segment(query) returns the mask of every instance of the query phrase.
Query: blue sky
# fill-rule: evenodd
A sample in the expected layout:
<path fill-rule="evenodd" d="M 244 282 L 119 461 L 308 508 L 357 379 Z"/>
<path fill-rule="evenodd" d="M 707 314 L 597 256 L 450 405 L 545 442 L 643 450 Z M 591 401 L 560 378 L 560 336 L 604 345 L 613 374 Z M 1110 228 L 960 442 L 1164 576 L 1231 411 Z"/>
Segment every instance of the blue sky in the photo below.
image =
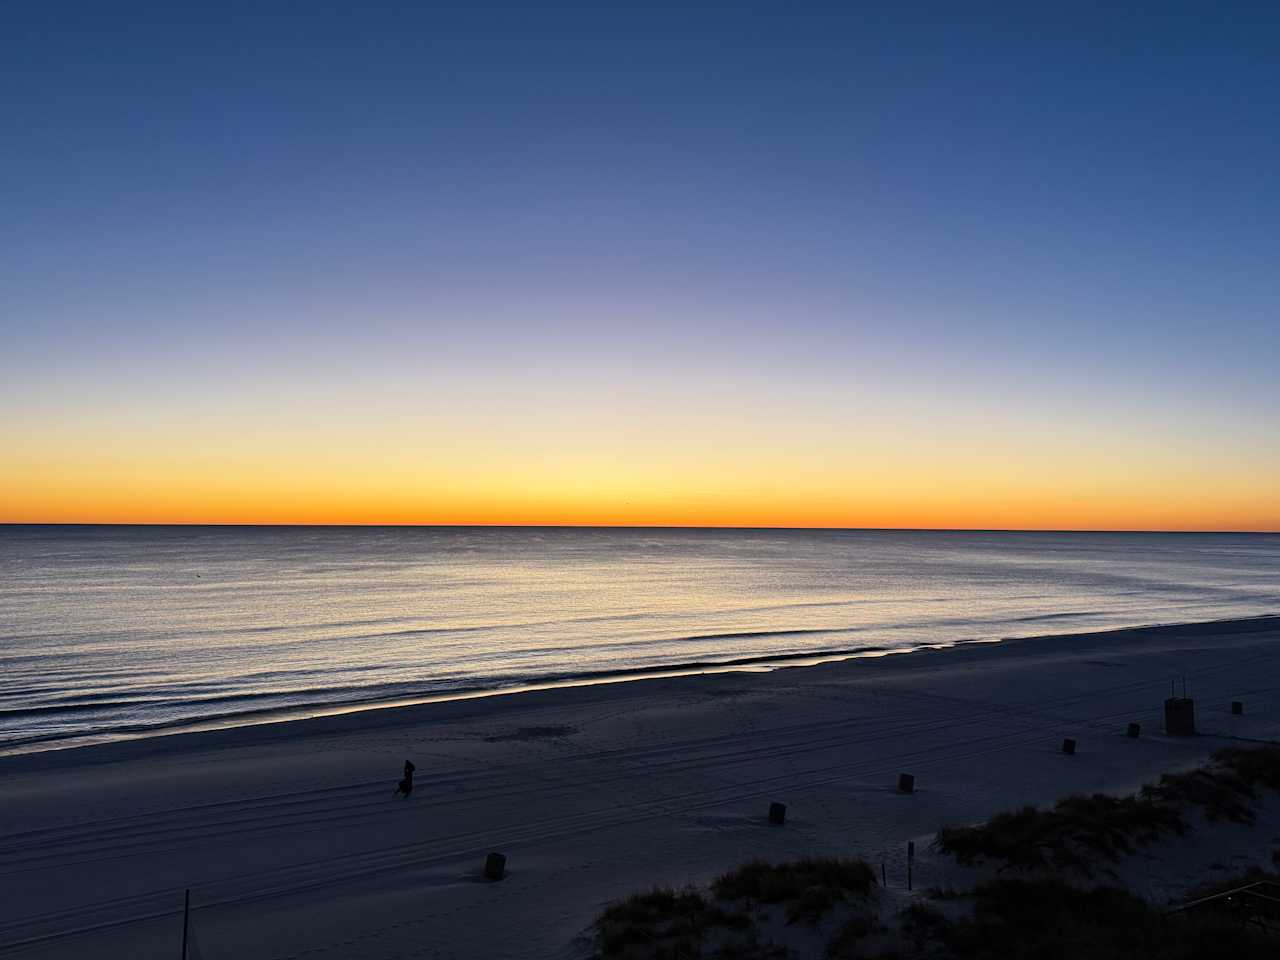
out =
<path fill-rule="evenodd" d="M 610 406 L 618 394 L 654 392 L 653 410 L 688 414 L 688 439 L 714 445 L 734 407 L 790 411 L 755 438 L 770 464 L 787 454 L 786 423 L 821 418 L 838 444 L 862 444 L 830 411 L 881 404 L 897 418 L 899 443 L 958 409 L 996 427 L 973 434 L 973 447 L 1031 430 L 1157 437 L 1162 450 L 1225 459 L 1240 476 L 1280 465 L 1276 237 L 1280 232 L 1280 8 L 1261 4 L 975 4 L 536 4 L 12 4 L 0 12 L 4 256 L 0 264 L 1 398 L 26 421 L 67 437 L 60 452 L 89 471 L 100 454 L 72 426 L 113 421 L 116 454 L 164 442 L 146 411 L 235 406 L 249 420 L 323 384 L 348 384 L 341 403 L 359 409 L 370 395 L 450 421 L 423 444 L 446 456 L 469 413 L 440 407 L 443 394 L 471 408 L 488 396 L 555 412 L 574 402 Z M 8 435 L 5 444 L 23 464 L 40 457 L 29 435 Z"/>

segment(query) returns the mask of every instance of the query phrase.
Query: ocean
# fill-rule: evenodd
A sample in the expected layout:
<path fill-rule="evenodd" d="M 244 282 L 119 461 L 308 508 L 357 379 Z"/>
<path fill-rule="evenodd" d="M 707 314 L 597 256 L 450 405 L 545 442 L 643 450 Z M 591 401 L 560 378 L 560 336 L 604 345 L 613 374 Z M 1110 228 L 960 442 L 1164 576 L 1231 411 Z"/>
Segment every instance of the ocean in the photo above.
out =
<path fill-rule="evenodd" d="M 930 645 L 1280 613 L 1280 534 L 1206 534 L 509 528 L 0 526 L 0 752 L 26 751 L 138 736 L 193 726 L 227 725 L 329 712 L 364 703 L 392 702 L 629 675 L 911 649 Z"/>

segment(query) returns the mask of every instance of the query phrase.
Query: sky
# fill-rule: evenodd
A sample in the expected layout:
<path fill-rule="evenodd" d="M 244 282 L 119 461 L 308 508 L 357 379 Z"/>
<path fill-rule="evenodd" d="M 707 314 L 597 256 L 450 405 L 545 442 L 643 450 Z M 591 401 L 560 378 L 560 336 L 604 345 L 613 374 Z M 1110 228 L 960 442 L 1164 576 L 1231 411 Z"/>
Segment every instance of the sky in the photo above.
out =
<path fill-rule="evenodd" d="M 0 522 L 493 523 L 986 528 L 1280 530 L 1280 7 L 1274 4 L 558 3 L 10 3 L 0 13 Z"/>

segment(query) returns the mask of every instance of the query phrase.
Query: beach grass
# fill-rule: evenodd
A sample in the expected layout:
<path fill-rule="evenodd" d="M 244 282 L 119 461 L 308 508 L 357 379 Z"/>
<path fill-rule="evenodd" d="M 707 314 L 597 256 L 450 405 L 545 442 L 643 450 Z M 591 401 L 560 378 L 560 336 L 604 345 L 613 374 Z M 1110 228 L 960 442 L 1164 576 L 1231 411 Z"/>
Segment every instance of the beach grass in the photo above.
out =
<path fill-rule="evenodd" d="M 753 860 L 716 878 L 712 887 L 717 898 L 734 901 L 743 900 L 767 904 L 782 904 L 786 907 L 788 923 L 805 922 L 814 923 L 838 903 L 850 897 L 866 897 L 876 883 L 874 871 L 869 864 L 859 859 L 806 857 L 793 862 L 779 864 Z"/>
<path fill-rule="evenodd" d="M 1022 960 L 1129 960 L 1136 957 L 1157 960 L 1198 960 L 1209 957 L 1231 957 L 1235 960 L 1259 960 L 1277 955 L 1275 939 L 1219 915 L 1168 919 L 1139 896 L 1116 886 L 1083 889 L 1058 878 L 1000 878 L 978 885 L 972 893 L 972 914 L 953 920 L 927 905 L 913 904 L 899 915 L 903 942 L 910 945 L 907 956 L 949 957 L 958 960 Z"/>
<path fill-rule="evenodd" d="M 1182 835 L 1189 826 L 1179 810 L 1170 804 L 1140 796 L 1115 797 L 1103 794 L 1067 796 L 1048 810 L 1030 806 L 997 815 L 987 822 L 976 826 L 945 826 L 936 833 L 934 848 L 951 855 L 962 865 L 970 866 L 984 861 L 1000 863 L 999 869 L 1032 870 L 1046 868 L 1074 868 L 1088 874 L 1099 859 L 1115 860 L 1168 834 Z"/>
<path fill-rule="evenodd" d="M 1105 794 L 1079 795 L 1062 798 L 1051 808 L 1026 807 L 998 814 L 985 823 L 972 826 L 944 826 L 935 834 L 934 847 L 967 867 L 984 862 L 998 863 L 1000 870 L 1076 869 L 1088 876 L 1099 861 L 1114 861 L 1167 835 L 1182 835 L 1189 829 L 1188 812 L 1198 808 L 1208 820 L 1250 824 L 1254 821 L 1260 789 L 1280 790 L 1280 746 L 1268 745 L 1252 748 L 1224 748 L 1214 753 L 1206 764 L 1194 770 L 1164 774 L 1157 783 L 1144 785 L 1138 794 L 1118 797 Z"/>
<path fill-rule="evenodd" d="M 597 921 L 597 933 L 601 956 L 610 959 L 642 955 L 648 957 L 696 957 L 701 955 L 701 946 L 709 929 L 719 927 L 729 931 L 742 931 L 751 928 L 751 918 L 744 913 L 729 911 L 709 901 L 695 888 L 675 889 L 668 887 L 656 887 L 648 891 L 633 895 L 608 906 Z"/>
<path fill-rule="evenodd" d="M 762 906 L 782 906 L 788 925 L 802 922 L 816 924 L 841 902 L 868 897 L 876 883 L 871 866 L 860 860 L 831 858 L 806 858 L 793 862 L 776 864 L 754 859 L 714 880 L 709 896 L 694 888 L 656 887 L 607 906 L 595 924 L 599 955 L 606 960 L 637 957 L 652 958 L 697 958 L 705 956 L 759 960 L 779 955 L 777 945 L 761 942 L 752 912 Z M 850 945 L 877 925 L 870 911 L 847 918 L 837 939 Z"/>
<path fill-rule="evenodd" d="M 1248 824 L 1254 821 L 1259 789 L 1280 790 L 1280 746 L 1267 745 L 1253 748 L 1223 748 L 1214 753 L 1207 764 L 1194 770 L 1163 775 L 1156 784 L 1143 786 L 1143 795 L 1157 802 L 1172 806 L 1201 808 L 1208 820 L 1216 822 L 1225 821 Z"/>

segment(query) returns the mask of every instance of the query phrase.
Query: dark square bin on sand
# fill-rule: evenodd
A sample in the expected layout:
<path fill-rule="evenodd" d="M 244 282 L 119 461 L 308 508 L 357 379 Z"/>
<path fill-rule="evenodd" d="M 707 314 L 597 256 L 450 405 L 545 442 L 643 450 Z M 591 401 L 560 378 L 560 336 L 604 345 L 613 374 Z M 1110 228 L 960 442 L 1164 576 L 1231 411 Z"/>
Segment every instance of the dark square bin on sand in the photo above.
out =
<path fill-rule="evenodd" d="M 1164 720 L 1166 734 L 1173 736 L 1195 736 L 1195 721 L 1194 702 L 1191 698 L 1172 697 L 1164 700 Z"/>
<path fill-rule="evenodd" d="M 488 880 L 502 880 L 505 874 L 506 856 L 497 852 L 490 852 L 485 860 L 484 875 Z"/>

